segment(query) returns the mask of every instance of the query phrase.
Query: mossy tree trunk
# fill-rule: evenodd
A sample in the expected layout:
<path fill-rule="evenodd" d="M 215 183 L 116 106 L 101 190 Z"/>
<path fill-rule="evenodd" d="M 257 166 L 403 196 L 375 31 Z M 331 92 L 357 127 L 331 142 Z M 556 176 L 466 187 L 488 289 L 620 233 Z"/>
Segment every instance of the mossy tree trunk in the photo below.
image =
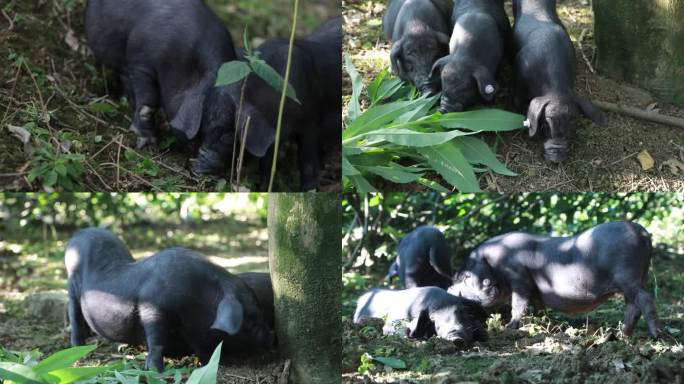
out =
<path fill-rule="evenodd" d="M 276 330 L 280 346 L 291 361 L 290 382 L 301 384 L 335 383 L 341 381 L 341 240 L 340 236 L 341 210 L 339 195 L 332 193 L 271 193 L 268 202 L 269 262 L 275 297 Z"/>
<path fill-rule="evenodd" d="M 599 70 L 610 76 L 642 87 L 652 92 L 656 98 L 662 101 L 684 106 L 684 0 L 592 0 L 595 19 L 595 37 Z"/>

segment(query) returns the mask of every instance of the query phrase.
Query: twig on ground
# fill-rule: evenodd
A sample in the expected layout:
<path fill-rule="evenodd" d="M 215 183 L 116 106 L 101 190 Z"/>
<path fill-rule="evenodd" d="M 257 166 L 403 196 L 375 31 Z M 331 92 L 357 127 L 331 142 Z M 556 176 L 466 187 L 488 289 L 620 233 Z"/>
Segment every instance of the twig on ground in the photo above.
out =
<path fill-rule="evenodd" d="M 97 172 L 90 162 L 86 161 L 85 163 L 86 165 L 90 170 L 100 181 L 105 187 L 106 188 L 105 190 L 111 191 L 113 190 L 110 185 L 106 183 L 102 176 Z"/>
<path fill-rule="evenodd" d="M 587 65 L 589 70 L 592 74 L 596 74 L 596 72 L 591 63 L 584 52 L 582 42 L 584 38 L 587 31 L 587 29 L 583 29 L 577 41 L 578 43 L 578 47 L 582 57 Z"/>
<path fill-rule="evenodd" d="M 119 168 L 130 175 L 130 176 L 151 188 L 159 192 L 164 192 L 162 189 L 153 184 L 147 180 L 141 177 L 137 174 L 132 171 L 125 168 L 115 163 L 102 163 L 101 166 L 108 166 L 115 167 Z"/>
<path fill-rule="evenodd" d="M 648 111 L 633 107 L 601 101 L 592 101 L 595 105 L 603 109 L 636 118 L 648 121 L 672 126 L 680 128 L 684 128 L 684 119 L 663 115 L 655 111 Z"/>
<path fill-rule="evenodd" d="M 9 24 L 8 29 L 6 30 L 10 31 L 13 30 L 14 26 L 14 20 L 11 18 L 9 16 L 5 11 L 4 9 L 1 11 L 0 11 L 4 17 L 5 17 Z"/>
<path fill-rule="evenodd" d="M 610 164 L 609 166 L 612 166 L 622 162 L 623 161 L 635 156 L 639 154 L 639 151 L 632 153 L 622 158 L 611 163 Z"/>

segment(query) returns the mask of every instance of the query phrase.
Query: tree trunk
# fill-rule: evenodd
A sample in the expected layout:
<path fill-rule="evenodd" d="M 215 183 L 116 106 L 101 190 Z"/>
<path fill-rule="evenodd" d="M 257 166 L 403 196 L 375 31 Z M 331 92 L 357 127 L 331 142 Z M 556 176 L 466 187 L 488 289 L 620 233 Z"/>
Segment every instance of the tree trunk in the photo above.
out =
<path fill-rule="evenodd" d="M 290 382 L 301 384 L 335 383 L 341 380 L 341 210 L 339 195 L 334 193 L 271 193 L 268 202 L 269 260 L 275 298 L 276 331 L 280 347 L 291 360 Z"/>
<path fill-rule="evenodd" d="M 612 77 L 640 86 L 652 92 L 658 100 L 684 106 L 684 0 L 592 0 L 595 19 L 595 37 L 599 70 Z"/>

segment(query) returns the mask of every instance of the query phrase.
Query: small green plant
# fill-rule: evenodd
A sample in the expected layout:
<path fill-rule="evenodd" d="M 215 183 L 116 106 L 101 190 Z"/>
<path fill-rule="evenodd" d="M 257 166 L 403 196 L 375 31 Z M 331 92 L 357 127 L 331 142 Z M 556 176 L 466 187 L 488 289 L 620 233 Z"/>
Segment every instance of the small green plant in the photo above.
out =
<path fill-rule="evenodd" d="M 215 86 L 223 86 L 237 83 L 253 72 L 277 91 L 281 91 L 284 85 L 284 80 L 282 76 L 266 62 L 259 57 L 259 53 L 252 50 L 249 44 L 246 29 L 243 37 L 244 51 L 244 61 L 237 60 L 224 63 L 219 69 L 216 81 Z M 287 89 L 286 96 L 299 103 L 294 89 L 291 84 L 287 84 Z"/>
<path fill-rule="evenodd" d="M 524 116 L 496 109 L 486 109 L 444 114 L 434 112 L 439 96 L 419 96 L 414 87 L 390 76 L 386 68 L 365 88 L 370 103 L 362 113 L 360 99 L 363 88 L 362 79 L 353 65 L 349 57 L 345 55 L 345 67 L 352 81 L 352 93 L 347 109 L 346 127 L 342 135 L 343 150 L 342 156 L 343 188 L 348 191 L 354 189 L 360 192 L 373 192 L 377 190 L 370 182 L 377 176 L 397 184 L 419 183 L 441 192 L 449 191 L 443 186 L 425 177 L 428 172 L 436 172 L 452 187 L 464 192 L 473 192 L 481 190 L 475 173 L 490 170 L 503 175 L 512 176 L 516 175 L 502 164 L 484 141 L 474 136 L 485 131 L 495 132 L 515 130 L 523 127 Z"/>
<path fill-rule="evenodd" d="M 87 379 L 114 368 L 110 365 L 97 367 L 72 367 L 73 364 L 94 350 L 97 345 L 88 345 L 69 348 L 55 353 L 39 362 L 37 360 L 39 353 L 15 354 L 3 349 L 0 365 L 0 378 L 5 379 L 4 383 L 49 384 L 66 384 Z"/>
<path fill-rule="evenodd" d="M 32 183 L 36 180 L 41 180 L 44 187 L 60 187 L 72 192 L 78 186 L 84 170 L 83 164 L 85 159 L 83 155 L 72 151 L 75 146 L 76 140 L 70 132 L 57 132 L 54 138 L 48 130 L 39 127 L 35 122 L 30 122 L 22 126 L 26 131 L 30 132 L 34 139 L 35 146 L 31 155 L 31 161 L 32 167 L 28 175 L 28 181 Z"/>
<path fill-rule="evenodd" d="M 370 354 L 366 353 L 365 353 L 360 356 L 360 364 L 358 368 L 357 367 L 357 372 L 362 375 L 368 374 L 369 373 L 373 370 L 375 369 L 375 365 L 373 364 L 373 360 Z"/>

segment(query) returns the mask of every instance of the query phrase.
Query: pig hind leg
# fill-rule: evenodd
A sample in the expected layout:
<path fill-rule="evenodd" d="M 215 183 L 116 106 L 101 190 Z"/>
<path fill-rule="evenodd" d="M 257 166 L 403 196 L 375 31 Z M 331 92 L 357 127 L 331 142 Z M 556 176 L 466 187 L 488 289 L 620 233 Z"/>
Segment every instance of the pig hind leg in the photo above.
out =
<path fill-rule="evenodd" d="M 628 335 L 630 334 L 638 318 L 639 312 L 642 313 L 647 323 L 648 329 L 652 337 L 657 338 L 662 331 L 662 327 L 656 311 L 655 305 L 651 296 L 641 285 L 624 291 L 624 295 L 627 306 L 625 312 L 625 326 L 627 333 L 623 328 L 623 332 Z M 633 317 L 633 321 L 628 322 L 628 320 L 632 320 Z"/>
<path fill-rule="evenodd" d="M 155 115 L 159 107 L 160 101 L 159 92 L 156 80 L 153 75 L 139 69 L 132 69 L 129 74 L 128 87 L 129 85 L 132 94 L 134 113 L 131 129 L 138 137 L 137 146 L 139 149 L 149 144 L 156 145 L 157 143 Z"/>

